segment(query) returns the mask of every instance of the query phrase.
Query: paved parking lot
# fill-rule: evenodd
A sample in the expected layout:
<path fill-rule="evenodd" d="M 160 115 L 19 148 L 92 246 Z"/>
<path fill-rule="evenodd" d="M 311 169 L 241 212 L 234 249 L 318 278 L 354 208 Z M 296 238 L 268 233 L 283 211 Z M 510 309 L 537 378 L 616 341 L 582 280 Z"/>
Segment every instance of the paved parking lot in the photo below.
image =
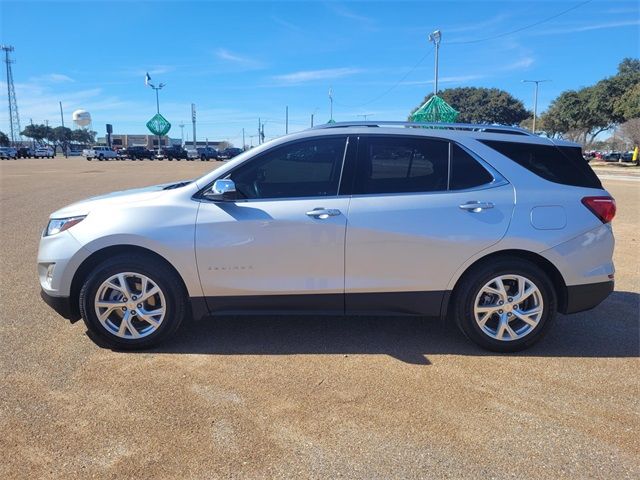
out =
<path fill-rule="evenodd" d="M 144 353 L 118 353 L 99 348 L 87 337 L 83 323 L 69 324 L 42 303 L 35 268 L 38 240 L 50 212 L 73 201 L 104 192 L 194 177 L 216 166 L 211 162 L 89 162 L 79 159 L 0 161 L 0 452 L 0 478 L 339 478 L 640 478 L 639 314 L 640 182 L 627 168 L 622 179 L 604 171 L 605 185 L 617 199 L 616 292 L 595 311 L 560 318 L 543 342 L 522 354 L 507 356 L 488 354 L 466 341 L 454 328 L 420 319 L 356 318 L 224 318 L 184 326 L 176 339 L 157 350 Z"/>

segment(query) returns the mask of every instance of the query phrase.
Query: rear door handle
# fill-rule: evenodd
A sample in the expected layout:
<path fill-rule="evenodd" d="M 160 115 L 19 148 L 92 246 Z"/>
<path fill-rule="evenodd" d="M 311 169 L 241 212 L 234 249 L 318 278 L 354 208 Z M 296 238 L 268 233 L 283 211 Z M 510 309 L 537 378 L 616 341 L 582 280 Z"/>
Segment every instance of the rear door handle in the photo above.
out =
<path fill-rule="evenodd" d="M 469 211 L 474 213 L 478 213 L 486 209 L 494 208 L 494 203 L 490 202 L 470 201 L 463 204 L 459 205 L 459 208 L 463 210 Z"/>
<path fill-rule="evenodd" d="M 341 214 L 340 210 L 336 209 L 315 208 L 313 210 L 306 212 L 306 215 L 315 218 L 321 219 L 325 219 L 331 216 L 337 216 Z"/>

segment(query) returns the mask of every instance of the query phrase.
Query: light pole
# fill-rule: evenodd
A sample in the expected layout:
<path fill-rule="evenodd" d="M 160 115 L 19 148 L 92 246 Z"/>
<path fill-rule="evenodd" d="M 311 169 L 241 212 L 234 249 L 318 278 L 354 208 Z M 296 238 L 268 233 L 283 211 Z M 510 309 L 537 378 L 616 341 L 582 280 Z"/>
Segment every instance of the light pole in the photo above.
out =
<path fill-rule="evenodd" d="M 523 83 L 535 83 L 534 94 L 534 109 L 533 120 L 532 131 L 535 135 L 536 131 L 537 108 L 538 93 L 539 84 L 544 82 L 548 82 L 552 80 L 522 80 Z"/>
<path fill-rule="evenodd" d="M 147 80 L 147 85 L 152 88 L 155 92 L 156 96 L 157 112 L 158 116 L 160 114 L 159 109 L 159 90 L 160 90 L 166 85 L 163 83 L 161 83 L 157 86 L 156 86 Z M 157 150 L 158 155 L 161 155 L 161 136 L 157 135 L 158 139 Z"/>
<path fill-rule="evenodd" d="M 428 36 L 429 41 L 433 42 L 435 47 L 435 70 L 434 91 L 434 95 L 437 95 L 438 91 L 438 80 L 439 58 L 439 47 L 441 40 L 442 35 L 440 31 L 438 30 L 433 32 Z"/>
<path fill-rule="evenodd" d="M 193 138 L 193 149 L 197 149 L 196 132 L 196 107 L 194 103 L 192 103 L 191 106 L 192 118 Z"/>
<path fill-rule="evenodd" d="M 334 122 L 333 121 L 333 91 L 331 86 L 329 89 L 328 97 L 329 95 L 330 105 L 330 123 Z"/>

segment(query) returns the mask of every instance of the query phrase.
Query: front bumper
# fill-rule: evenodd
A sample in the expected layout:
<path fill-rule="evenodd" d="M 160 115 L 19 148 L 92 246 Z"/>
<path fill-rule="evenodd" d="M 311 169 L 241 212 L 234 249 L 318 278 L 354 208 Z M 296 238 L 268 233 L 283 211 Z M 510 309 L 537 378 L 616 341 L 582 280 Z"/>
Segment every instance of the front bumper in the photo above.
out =
<path fill-rule="evenodd" d="M 595 307 L 605 300 L 614 289 L 614 280 L 610 281 L 579 285 L 570 286 L 566 287 L 566 303 L 560 310 L 561 313 L 568 314 L 589 310 Z"/>
<path fill-rule="evenodd" d="M 48 306 L 49 306 L 61 316 L 73 322 L 78 321 L 81 317 L 79 311 L 78 305 L 74 305 L 71 301 L 70 297 L 57 297 L 49 295 L 43 290 L 41 290 L 41 297 Z"/>

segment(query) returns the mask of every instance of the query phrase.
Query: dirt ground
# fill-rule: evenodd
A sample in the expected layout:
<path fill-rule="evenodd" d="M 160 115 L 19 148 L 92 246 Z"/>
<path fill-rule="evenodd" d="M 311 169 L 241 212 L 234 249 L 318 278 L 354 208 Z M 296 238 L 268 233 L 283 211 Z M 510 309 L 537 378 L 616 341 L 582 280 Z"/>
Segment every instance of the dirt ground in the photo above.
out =
<path fill-rule="evenodd" d="M 0 161 L 0 452 L 0 478 L 365 478 L 640 478 L 640 401 L 639 322 L 640 176 L 626 168 L 623 176 L 608 170 L 602 173 L 605 185 L 617 199 L 616 292 L 593 311 L 559 318 L 545 339 L 527 352 L 506 356 L 486 353 L 468 342 L 453 328 L 435 321 L 408 318 L 224 318 L 186 325 L 172 342 L 146 353 L 118 353 L 97 347 L 87 336 L 83 323 L 69 324 L 41 302 L 35 266 L 39 237 L 50 212 L 73 201 L 104 192 L 194 177 L 216 166 L 210 162 L 89 162 L 79 159 Z"/>

